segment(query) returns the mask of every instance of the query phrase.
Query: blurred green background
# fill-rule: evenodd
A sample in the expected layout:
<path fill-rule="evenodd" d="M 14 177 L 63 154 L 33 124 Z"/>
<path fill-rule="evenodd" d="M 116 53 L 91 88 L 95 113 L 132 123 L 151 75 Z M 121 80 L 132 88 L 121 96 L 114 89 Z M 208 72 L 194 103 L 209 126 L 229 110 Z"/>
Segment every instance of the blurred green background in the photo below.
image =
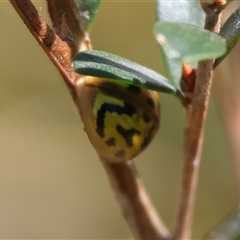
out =
<path fill-rule="evenodd" d="M 60 75 L 41 48 L 28 31 L 8 1 L 0 1 L 0 174 L 0 238 L 21 238 L 102 239 L 132 239 L 131 235 L 124 221 L 103 169 L 83 130 L 79 117 Z M 161 94 L 162 117 L 160 131 L 150 147 L 135 161 L 147 189 L 156 207 L 169 228 L 173 228 L 173 223 L 179 191 L 179 183 L 182 166 L 182 143 L 185 118 L 184 111 L 178 101 L 172 97 Z M 91 36 L 94 48 L 114 53 L 146 66 L 164 74 L 159 51 L 151 29 L 155 19 L 155 1 L 103 1 L 91 31 Z M 202 162 L 193 231 L 193 238 L 198 239 L 229 212 L 237 203 L 234 169 L 227 137 L 223 123 L 212 100 L 211 101 L 206 128 Z M 46 6 L 44 1 L 34 1 L 38 11 L 47 19 Z"/>

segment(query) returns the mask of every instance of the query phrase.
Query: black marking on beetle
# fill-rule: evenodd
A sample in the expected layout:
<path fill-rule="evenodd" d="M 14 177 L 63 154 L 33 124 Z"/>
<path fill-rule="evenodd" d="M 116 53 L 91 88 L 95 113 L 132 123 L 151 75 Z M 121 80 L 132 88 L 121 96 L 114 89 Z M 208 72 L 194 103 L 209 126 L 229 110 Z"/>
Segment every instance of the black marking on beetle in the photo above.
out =
<path fill-rule="evenodd" d="M 144 111 L 142 118 L 143 116 L 143 119 L 145 123 L 149 123 L 151 121 L 151 117 L 145 112 Z"/>
<path fill-rule="evenodd" d="M 111 147 L 116 145 L 116 141 L 115 138 L 111 137 L 113 138 L 109 138 L 105 143 L 110 147 Z"/>
<path fill-rule="evenodd" d="M 141 93 L 141 88 L 137 86 L 133 85 L 129 85 L 126 89 L 130 91 L 130 92 L 134 94 L 138 94 Z"/>
<path fill-rule="evenodd" d="M 139 131 L 134 128 L 127 130 L 122 127 L 123 126 L 117 125 L 116 129 L 117 129 L 118 132 L 122 135 L 126 142 L 128 146 L 132 147 L 133 145 L 133 137 L 135 134 L 140 135 L 140 131 Z"/>
<path fill-rule="evenodd" d="M 124 150 L 120 150 L 116 152 L 115 155 L 117 158 L 124 158 L 126 154 L 126 151 Z"/>
<path fill-rule="evenodd" d="M 104 129 L 105 125 L 104 124 L 105 116 L 107 112 L 114 113 L 114 112 L 120 115 L 123 114 L 125 114 L 129 116 L 132 116 L 136 111 L 135 107 L 127 102 L 123 102 L 124 104 L 124 106 L 122 106 L 110 103 L 106 103 L 102 104 L 101 108 L 98 110 L 97 114 L 97 118 L 96 122 L 97 128 L 96 130 L 99 136 L 103 138 L 104 136 Z"/>
<path fill-rule="evenodd" d="M 102 93 L 106 95 L 110 95 L 114 93 L 115 92 L 119 92 L 119 87 L 121 87 L 121 85 L 111 82 L 107 81 L 105 81 L 99 86 L 98 86 L 101 90 Z"/>
<path fill-rule="evenodd" d="M 148 146 L 152 139 L 152 133 L 154 129 L 154 125 L 149 132 L 148 136 L 144 139 L 143 143 L 142 143 L 140 148 L 142 149 L 140 150 L 143 150 Z"/>
<path fill-rule="evenodd" d="M 147 100 L 147 104 L 151 107 L 154 108 L 155 107 L 154 102 L 152 98 L 148 98 Z"/>

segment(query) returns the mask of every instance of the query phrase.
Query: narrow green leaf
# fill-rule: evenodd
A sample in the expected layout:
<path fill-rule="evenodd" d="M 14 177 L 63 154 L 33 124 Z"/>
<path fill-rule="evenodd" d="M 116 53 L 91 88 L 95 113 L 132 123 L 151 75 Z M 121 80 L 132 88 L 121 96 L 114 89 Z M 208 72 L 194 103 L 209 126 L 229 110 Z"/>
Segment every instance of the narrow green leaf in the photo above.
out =
<path fill-rule="evenodd" d="M 186 62 L 188 63 L 203 60 L 215 58 L 221 56 L 225 53 L 226 49 L 226 44 L 224 39 L 218 35 L 214 33 L 199 28 L 188 24 L 167 22 L 163 21 L 160 21 L 155 24 L 154 29 L 157 39 L 169 59 L 175 59 L 181 62 Z"/>
<path fill-rule="evenodd" d="M 78 53 L 73 59 L 73 68 L 77 73 L 85 75 L 93 76 L 115 80 L 129 84 L 131 84 L 145 88 L 162 92 L 168 93 L 175 94 L 177 90 L 167 79 L 155 72 L 147 68 L 118 56 L 108 53 L 100 51 L 92 51 L 88 50 Z"/>
<path fill-rule="evenodd" d="M 208 233 L 205 235 L 203 239 L 210 240 L 218 240 L 222 239 L 227 240 L 239 240 L 240 238 L 240 206 L 239 206 L 231 212 L 225 219 L 216 226 Z"/>
<path fill-rule="evenodd" d="M 205 15 L 200 5 L 199 1 L 195 1 L 183 0 L 179 1 L 165 0 L 156 0 L 157 14 L 157 21 L 166 21 L 180 23 L 188 23 L 203 29 Z M 161 53 L 163 58 L 163 61 L 167 70 L 168 77 L 180 90 L 180 79 L 182 71 L 182 67 L 180 63 L 174 59 L 168 58 L 164 51 L 164 49 L 160 46 Z M 196 67 L 196 63 L 191 63 L 192 67 Z"/>
<path fill-rule="evenodd" d="M 90 24 L 92 23 L 100 5 L 101 1 L 102 0 L 76 0 L 77 6 L 78 4 L 79 12 L 81 17 L 84 21 L 84 26 L 87 28 L 89 28 Z"/>
<path fill-rule="evenodd" d="M 221 57 L 217 59 L 215 63 L 215 67 L 217 67 L 221 62 L 231 51 L 236 45 L 239 42 L 240 38 L 240 8 L 238 8 L 228 19 L 224 24 L 220 31 L 219 35 L 226 39 L 227 49 L 226 53 Z"/>

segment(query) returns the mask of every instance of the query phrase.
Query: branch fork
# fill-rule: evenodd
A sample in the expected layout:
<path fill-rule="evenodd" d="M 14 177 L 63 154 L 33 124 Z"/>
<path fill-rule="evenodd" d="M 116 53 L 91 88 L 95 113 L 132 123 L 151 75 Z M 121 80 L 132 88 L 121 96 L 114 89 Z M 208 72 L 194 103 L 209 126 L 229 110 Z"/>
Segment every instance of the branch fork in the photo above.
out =
<path fill-rule="evenodd" d="M 113 164 L 100 157 L 100 159 L 115 193 L 124 215 L 136 239 L 190 239 L 191 233 L 191 228 L 199 170 L 203 138 L 203 133 L 206 116 L 213 73 L 213 60 L 199 62 L 197 70 L 195 86 L 191 104 L 186 107 L 187 123 L 184 136 L 184 162 L 181 187 L 181 194 L 176 219 L 174 232 L 171 236 L 162 221 L 158 216 L 131 162 Z M 39 14 L 33 5 L 30 0 L 9 0 L 32 34 L 60 72 L 79 113 L 80 113 L 77 89 L 77 82 L 84 78 L 73 72 L 71 66 L 71 58 L 80 50 L 87 49 L 91 49 L 91 43 L 82 23 L 74 0 L 70 0 L 66 1 L 58 0 L 53 1 L 47 0 L 51 19 L 54 27 L 54 31 L 50 28 Z M 217 12 L 213 12 L 211 8 L 206 8 L 206 16 L 205 29 L 216 32 L 219 32 L 221 11 Z"/>

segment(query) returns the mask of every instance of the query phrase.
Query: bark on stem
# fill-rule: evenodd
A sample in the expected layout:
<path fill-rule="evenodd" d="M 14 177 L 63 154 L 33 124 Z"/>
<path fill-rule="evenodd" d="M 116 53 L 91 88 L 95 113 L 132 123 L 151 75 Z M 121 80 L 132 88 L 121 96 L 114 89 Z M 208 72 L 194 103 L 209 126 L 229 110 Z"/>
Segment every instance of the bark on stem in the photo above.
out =
<path fill-rule="evenodd" d="M 70 44 L 72 50 L 76 53 L 81 50 L 90 49 L 91 47 L 89 38 L 83 22 L 79 13 L 79 9 L 78 8 L 75 0 L 70 0 L 66 1 L 60 0 L 47 0 L 48 10 L 51 19 L 53 24 L 53 27 L 56 33 L 62 40 Z"/>
<path fill-rule="evenodd" d="M 79 77 L 71 68 L 71 60 L 74 54 L 75 54 L 66 42 L 62 41 L 46 23 L 42 17 L 39 14 L 34 6 L 30 0 L 9 0 L 31 33 L 57 68 L 62 76 L 68 88 L 73 99 L 76 99 L 76 93 L 74 88 L 74 84 Z"/>
<path fill-rule="evenodd" d="M 190 239 L 195 200 L 201 156 L 205 122 L 210 93 L 210 90 L 212 81 L 214 60 L 208 60 L 206 61 L 199 62 L 197 70 L 196 83 L 192 103 L 187 110 L 187 125 L 185 129 L 184 142 L 184 163 L 182 177 L 180 200 L 176 220 L 174 232 L 172 239 Z M 205 29 L 216 32 L 218 32 L 220 27 L 221 14 L 217 14 L 210 11 L 206 14 L 205 25 Z"/>
<path fill-rule="evenodd" d="M 112 188 L 116 195 L 118 201 L 120 205 L 124 216 L 126 220 L 129 225 L 133 235 L 137 239 L 166 239 L 169 235 L 168 231 L 157 215 L 157 213 L 152 204 L 142 184 L 140 179 L 137 174 L 131 162 L 116 163 L 112 163 L 101 157 L 100 158 L 110 181 Z"/>

